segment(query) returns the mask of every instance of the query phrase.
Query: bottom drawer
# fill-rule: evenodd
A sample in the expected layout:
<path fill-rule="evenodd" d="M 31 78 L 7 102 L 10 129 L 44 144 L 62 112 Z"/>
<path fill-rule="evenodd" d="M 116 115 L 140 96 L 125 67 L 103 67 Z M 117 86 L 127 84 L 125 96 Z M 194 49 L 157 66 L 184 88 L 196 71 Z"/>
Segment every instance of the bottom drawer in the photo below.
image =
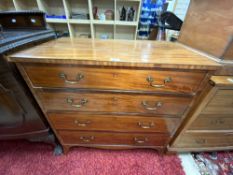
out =
<path fill-rule="evenodd" d="M 174 145 L 175 147 L 190 148 L 194 148 L 213 147 L 220 147 L 233 146 L 233 133 L 186 133 L 180 136 L 180 137 Z"/>
<path fill-rule="evenodd" d="M 151 146 L 149 147 L 158 146 L 165 146 L 169 138 L 169 136 L 164 134 L 135 134 L 121 133 L 101 132 L 89 132 L 69 131 L 58 131 L 59 134 L 63 142 L 63 144 L 76 145 L 120 145 L 141 146 Z"/>

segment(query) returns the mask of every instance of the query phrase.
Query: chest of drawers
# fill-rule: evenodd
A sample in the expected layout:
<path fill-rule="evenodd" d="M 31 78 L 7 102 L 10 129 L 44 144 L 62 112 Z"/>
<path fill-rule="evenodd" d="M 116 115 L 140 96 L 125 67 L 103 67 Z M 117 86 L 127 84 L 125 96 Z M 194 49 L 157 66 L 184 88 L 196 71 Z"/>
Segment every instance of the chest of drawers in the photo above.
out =
<path fill-rule="evenodd" d="M 171 145 L 171 150 L 182 151 L 192 151 L 215 150 L 225 150 L 233 148 L 233 76 L 214 76 L 211 78 L 210 85 L 206 89 L 202 96 L 203 96 L 201 102 L 196 107 L 193 113 L 190 113 L 190 119 L 185 126 L 179 135 L 174 141 Z"/>
<path fill-rule="evenodd" d="M 81 146 L 118 149 L 121 148 L 151 148 L 160 150 L 164 150 L 167 146 L 177 129 L 181 124 L 201 90 L 208 80 L 208 76 L 219 67 L 219 65 L 205 57 L 191 51 L 178 44 L 174 44 L 165 42 L 147 42 L 139 41 L 135 42 L 125 41 L 121 41 L 79 40 L 71 41 L 67 39 L 60 39 L 10 56 L 10 60 L 16 62 L 19 69 L 32 91 L 44 113 L 65 151 L 74 146 Z M 195 63 L 190 60 L 196 59 Z"/>

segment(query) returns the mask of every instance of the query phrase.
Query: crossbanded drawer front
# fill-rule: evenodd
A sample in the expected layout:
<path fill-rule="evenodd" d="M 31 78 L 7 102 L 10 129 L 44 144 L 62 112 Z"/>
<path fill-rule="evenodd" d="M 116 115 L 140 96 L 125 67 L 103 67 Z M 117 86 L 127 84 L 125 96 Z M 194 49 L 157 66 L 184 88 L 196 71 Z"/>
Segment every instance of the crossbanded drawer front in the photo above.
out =
<path fill-rule="evenodd" d="M 79 92 L 47 91 L 38 91 L 37 93 L 43 105 L 45 110 L 50 111 L 62 110 L 71 111 L 105 112 L 124 113 L 151 113 L 158 114 L 175 115 L 179 116 L 183 114 L 186 109 L 191 101 L 191 98 L 187 97 L 170 97 L 150 95 L 132 94 L 107 93 L 97 93 Z"/>
<path fill-rule="evenodd" d="M 199 115 L 197 119 L 193 121 L 191 125 L 189 127 L 190 130 L 233 130 L 233 118 L 232 114 L 227 115 L 227 114 L 222 115 L 218 114 L 210 114 L 206 115 L 203 114 Z"/>
<path fill-rule="evenodd" d="M 58 131 L 58 133 L 64 144 L 75 145 L 75 144 L 80 145 L 125 145 L 142 147 L 151 146 L 149 147 L 158 146 L 163 146 L 168 142 L 169 138 L 167 135 L 163 134 L 143 134 L 131 133 L 133 134 L 126 133 L 96 132 L 91 132 L 71 131 Z"/>
<path fill-rule="evenodd" d="M 222 147 L 233 146 L 233 132 L 225 133 L 219 133 L 215 132 L 217 133 L 185 133 L 181 135 L 179 139 L 174 145 L 175 147 L 186 148 L 195 148 L 214 147 Z"/>
<path fill-rule="evenodd" d="M 171 71 L 153 70 L 124 69 L 93 67 L 83 67 L 68 65 L 60 65 L 30 64 L 24 64 L 24 68 L 32 83 L 36 87 L 50 87 L 57 88 L 55 87 L 78 88 L 107 89 L 126 90 L 153 91 L 151 92 L 160 91 L 172 92 L 189 93 L 194 93 L 197 89 L 200 83 L 203 79 L 206 73 L 199 72 Z"/>
<path fill-rule="evenodd" d="M 121 115 L 123 116 L 115 115 L 97 115 L 93 114 L 69 113 L 52 113 L 48 115 L 49 119 L 52 124 L 55 128 L 55 129 L 76 130 L 100 131 L 109 131 L 132 132 L 153 132 L 168 133 L 171 135 L 179 124 L 181 119 L 177 118 L 173 118 L 151 117 L 131 116 Z"/>

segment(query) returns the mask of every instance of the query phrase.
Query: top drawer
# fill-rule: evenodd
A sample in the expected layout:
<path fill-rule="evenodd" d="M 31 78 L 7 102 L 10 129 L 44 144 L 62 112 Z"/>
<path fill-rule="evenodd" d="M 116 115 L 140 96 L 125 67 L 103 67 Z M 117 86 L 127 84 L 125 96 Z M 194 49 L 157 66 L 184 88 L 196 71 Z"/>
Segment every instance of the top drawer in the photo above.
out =
<path fill-rule="evenodd" d="M 205 74 L 200 72 L 194 72 L 159 70 L 150 70 L 128 69 L 107 68 L 85 67 L 76 66 L 68 65 L 58 65 L 32 64 L 24 64 L 24 68 L 32 83 L 36 87 L 55 87 L 78 88 L 107 89 L 124 90 L 156 91 L 180 92 L 181 93 L 192 93 L 196 91 L 198 86 L 204 77 Z"/>

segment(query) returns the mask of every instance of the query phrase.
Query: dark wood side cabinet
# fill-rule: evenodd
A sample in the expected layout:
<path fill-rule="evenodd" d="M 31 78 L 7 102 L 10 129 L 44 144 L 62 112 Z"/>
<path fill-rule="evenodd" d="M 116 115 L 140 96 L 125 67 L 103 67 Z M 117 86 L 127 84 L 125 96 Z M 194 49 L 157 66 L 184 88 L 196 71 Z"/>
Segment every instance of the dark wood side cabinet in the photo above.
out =
<path fill-rule="evenodd" d="M 1 55 L 0 58 L 0 140 L 21 138 L 32 139 L 41 139 L 48 136 L 49 127 L 48 126 L 43 118 L 42 114 L 40 110 L 37 106 L 35 101 L 32 97 L 28 88 L 24 82 L 20 75 L 15 68 L 13 64 L 9 64 Z"/>

